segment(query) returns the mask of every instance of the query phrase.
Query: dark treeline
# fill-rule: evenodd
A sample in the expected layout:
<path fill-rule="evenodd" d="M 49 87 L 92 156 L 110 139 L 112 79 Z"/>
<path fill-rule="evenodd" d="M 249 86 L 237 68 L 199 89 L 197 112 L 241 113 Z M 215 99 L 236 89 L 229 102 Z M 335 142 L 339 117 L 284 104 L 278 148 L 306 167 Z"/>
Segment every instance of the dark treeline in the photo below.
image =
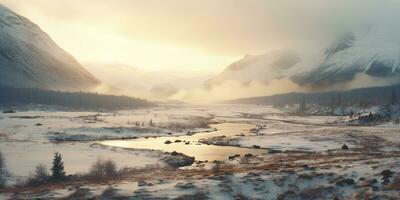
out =
<path fill-rule="evenodd" d="M 392 86 L 376 87 L 356 89 L 352 90 L 344 91 L 322 92 L 318 93 L 291 93 L 260 97 L 246 98 L 223 102 L 225 103 L 248 104 L 272 105 L 279 106 L 294 104 L 298 104 L 302 102 L 306 102 L 308 104 L 312 103 L 322 105 L 330 105 L 334 104 L 349 105 L 353 104 L 366 105 L 382 105 L 389 104 L 398 103 L 400 99 L 400 85 L 394 85 Z"/>
<path fill-rule="evenodd" d="M 28 88 L 22 88 L 6 87 L 0 86 L 0 104 L 4 105 L 27 104 L 38 104 L 49 105 L 62 106 L 74 108 L 87 109 L 115 109 L 132 108 L 139 107 L 154 106 L 155 104 L 146 100 L 124 96 L 105 95 L 101 94 L 94 93 L 80 92 L 71 92 L 53 91 L 40 89 Z"/>

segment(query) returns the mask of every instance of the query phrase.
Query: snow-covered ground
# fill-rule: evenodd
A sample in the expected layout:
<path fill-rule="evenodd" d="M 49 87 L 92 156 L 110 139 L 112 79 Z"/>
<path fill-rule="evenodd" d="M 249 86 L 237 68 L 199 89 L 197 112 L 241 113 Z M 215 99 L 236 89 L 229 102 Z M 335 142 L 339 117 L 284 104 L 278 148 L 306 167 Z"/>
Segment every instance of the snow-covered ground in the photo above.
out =
<path fill-rule="evenodd" d="M 53 153 L 58 152 L 63 154 L 66 164 L 67 173 L 86 172 L 91 163 L 99 157 L 106 159 L 111 158 L 124 167 L 144 167 L 149 164 L 156 164 L 160 158 L 160 153 L 152 152 L 143 153 L 105 148 L 94 144 L 99 140 L 137 138 L 144 137 L 173 136 L 191 134 L 198 132 L 215 130 L 207 125 L 214 122 L 214 115 L 233 117 L 242 112 L 253 110 L 254 114 L 260 111 L 250 106 L 236 106 L 232 107 L 226 106 L 213 106 L 207 107 L 195 106 L 170 107 L 159 107 L 147 109 L 127 110 L 109 113 L 52 111 L 47 109 L 42 109 L 30 111 L 23 110 L 16 113 L 0 113 L 0 150 L 7 159 L 8 170 L 17 177 L 26 177 L 34 170 L 34 166 L 42 163 L 50 165 Z M 152 120 L 153 126 L 149 125 Z"/>
<path fill-rule="evenodd" d="M 399 197 L 400 181 L 400 135 L 396 126 L 353 126 L 346 124 L 346 118 L 339 116 L 322 116 L 314 117 L 289 115 L 270 107 L 256 106 L 222 105 L 206 106 L 185 105 L 177 107 L 172 106 L 106 113 L 81 112 L 37 111 L 25 111 L 12 114 L 0 114 L 0 150 L 5 156 L 7 168 L 12 174 L 10 184 L 29 175 L 37 164 L 44 163 L 50 168 L 52 155 L 55 151 L 62 153 L 68 174 L 85 173 L 98 157 L 115 160 L 119 168 L 134 168 L 142 171 L 124 174 L 122 178 L 99 183 L 95 182 L 80 183 L 68 182 L 61 187 L 56 185 L 35 190 L 18 188 L 18 194 L 13 187 L 0 191 L 0 199 L 65 198 L 78 197 L 82 199 L 94 197 L 108 198 L 157 199 L 191 199 L 195 198 L 226 199 L 362 199 L 366 198 L 387 199 Z M 123 148 L 101 145 L 105 140 L 147 138 L 150 142 L 154 136 L 161 138 L 190 138 L 195 145 L 203 145 L 205 149 L 210 144 L 233 146 L 229 151 L 232 157 L 217 161 L 198 162 L 191 166 L 177 169 L 168 168 L 161 160 L 166 154 L 158 150 Z M 215 132 L 214 128 L 223 129 L 224 126 L 208 126 L 214 123 L 243 124 L 238 134 L 228 130 Z M 241 147 L 268 152 L 263 154 L 233 156 L 242 153 Z M 208 132 L 200 134 L 192 134 L 202 131 Z M 146 166 L 157 166 L 156 170 Z M 208 135 L 205 139 L 199 136 Z M 171 147 L 179 145 L 175 142 Z M 194 143 L 197 138 L 199 143 Z"/>

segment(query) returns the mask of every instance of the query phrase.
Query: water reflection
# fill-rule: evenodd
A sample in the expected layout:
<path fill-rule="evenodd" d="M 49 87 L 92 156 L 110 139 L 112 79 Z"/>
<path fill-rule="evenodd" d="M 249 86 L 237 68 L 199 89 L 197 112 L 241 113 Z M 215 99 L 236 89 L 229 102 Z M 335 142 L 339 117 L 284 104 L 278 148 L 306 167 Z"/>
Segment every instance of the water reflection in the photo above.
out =
<path fill-rule="evenodd" d="M 244 155 L 250 153 L 254 155 L 258 155 L 266 153 L 266 150 L 258 149 L 252 149 L 236 147 L 199 144 L 199 139 L 205 139 L 218 136 L 222 136 L 237 137 L 237 135 L 249 134 L 249 130 L 256 127 L 254 125 L 248 124 L 226 123 L 211 125 L 211 127 L 216 128 L 218 131 L 200 133 L 190 136 L 166 137 L 151 138 L 145 139 L 145 138 L 130 140 L 121 140 L 105 141 L 101 144 L 117 147 L 139 149 L 148 149 L 159 150 L 167 152 L 171 152 L 176 151 L 190 156 L 194 156 L 197 160 L 206 160 L 210 161 L 217 160 L 227 160 L 229 156 L 237 154 Z M 169 144 L 164 144 L 168 140 L 174 143 Z M 173 142 L 176 140 L 181 140 L 182 142 L 177 143 Z M 189 144 L 185 144 L 183 141 L 189 142 Z"/>

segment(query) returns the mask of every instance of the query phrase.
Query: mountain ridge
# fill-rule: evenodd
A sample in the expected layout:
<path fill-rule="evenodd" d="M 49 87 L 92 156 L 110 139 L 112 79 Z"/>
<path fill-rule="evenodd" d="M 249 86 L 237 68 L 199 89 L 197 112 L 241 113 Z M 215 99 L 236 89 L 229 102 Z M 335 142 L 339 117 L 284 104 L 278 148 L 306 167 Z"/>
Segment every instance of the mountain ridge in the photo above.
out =
<path fill-rule="evenodd" d="M 14 12 L 0 3 L 0 85 L 6 86 L 35 88 L 65 90 L 89 90 L 99 85 L 100 81 L 91 74 L 71 55 L 62 49 L 53 41 L 49 35 L 28 19 Z"/>

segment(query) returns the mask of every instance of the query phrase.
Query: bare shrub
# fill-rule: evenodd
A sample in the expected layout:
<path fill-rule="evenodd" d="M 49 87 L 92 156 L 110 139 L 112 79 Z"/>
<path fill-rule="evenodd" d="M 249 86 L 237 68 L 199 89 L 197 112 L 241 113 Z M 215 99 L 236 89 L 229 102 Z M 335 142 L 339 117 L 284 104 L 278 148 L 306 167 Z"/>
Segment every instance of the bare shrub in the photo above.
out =
<path fill-rule="evenodd" d="M 61 200 L 66 200 L 77 199 L 75 200 L 84 199 L 92 199 L 90 198 L 92 194 L 91 193 L 89 189 L 85 188 L 79 188 L 72 193 L 66 197 L 61 198 Z"/>
<path fill-rule="evenodd" d="M 110 160 L 103 160 L 99 159 L 93 163 L 91 167 L 89 172 L 89 176 L 93 178 L 100 179 L 112 177 L 118 175 L 117 167 L 115 162 L 109 159 Z"/>
<path fill-rule="evenodd" d="M 198 190 L 193 194 L 188 194 L 180 196 L 174 199 L 177 200 L 205 200 L 210 198 L 208 197 L 206 192 L 202 190 Z"/>
<path fill-rule="evenodd" d="M 221 167 L 222 164 L 218 162 L 216 163 L 212 166 L 211 170 L 213 174 L 220 174 L 222 171 L 222 165 Z"/>
<path fill-rule="evenodd" d="M 234 196 L 236 200 L 249 200 L 250 198 L 245 195 L 241 192 L 237 193 L 234 195 Z"/>
<path fill-rule="evenodd" d="M 41 181 L 45 181 L 48 180 L 49 176 L 49 172 L 46 166 L 47 165 L 42 164 L 38 164 L 40 165 L 37 165 L 35 169 L 35 173 L 34 178 Z"/>
<path fill-rule="evenodd" d="M 116 191 L 118 191 L 118 190 L 110 186 L 111 187 L 109 187 L 104 190 L 103 191 L 101 195 L 100 194 L 101 199 L 111 199 L 116 196 Z"/>
<path fill-rule="evenodd" d="M 0 170 L 3 170 L 5 167 L 5 160 L 3 155 L 1 151 L 0 154 Z"/>
<path fill-rule="evenodd" d="M 1 151 L 0 154 L 0 187 L 4 187 L 6 182 L 7 171 L 6 168 L 5 159 Z"/>
<path fill-rule="evenodd" d="M 46 183 L 50 180 L 50 177 L 48 169 L 47 169 L 46 165 L 42 164 L 36 165 L 35 172 L 32 177 L 30 177 L 27 181 L 25 185 L 34 186 L 38 186 L 42 185 Z"/>

